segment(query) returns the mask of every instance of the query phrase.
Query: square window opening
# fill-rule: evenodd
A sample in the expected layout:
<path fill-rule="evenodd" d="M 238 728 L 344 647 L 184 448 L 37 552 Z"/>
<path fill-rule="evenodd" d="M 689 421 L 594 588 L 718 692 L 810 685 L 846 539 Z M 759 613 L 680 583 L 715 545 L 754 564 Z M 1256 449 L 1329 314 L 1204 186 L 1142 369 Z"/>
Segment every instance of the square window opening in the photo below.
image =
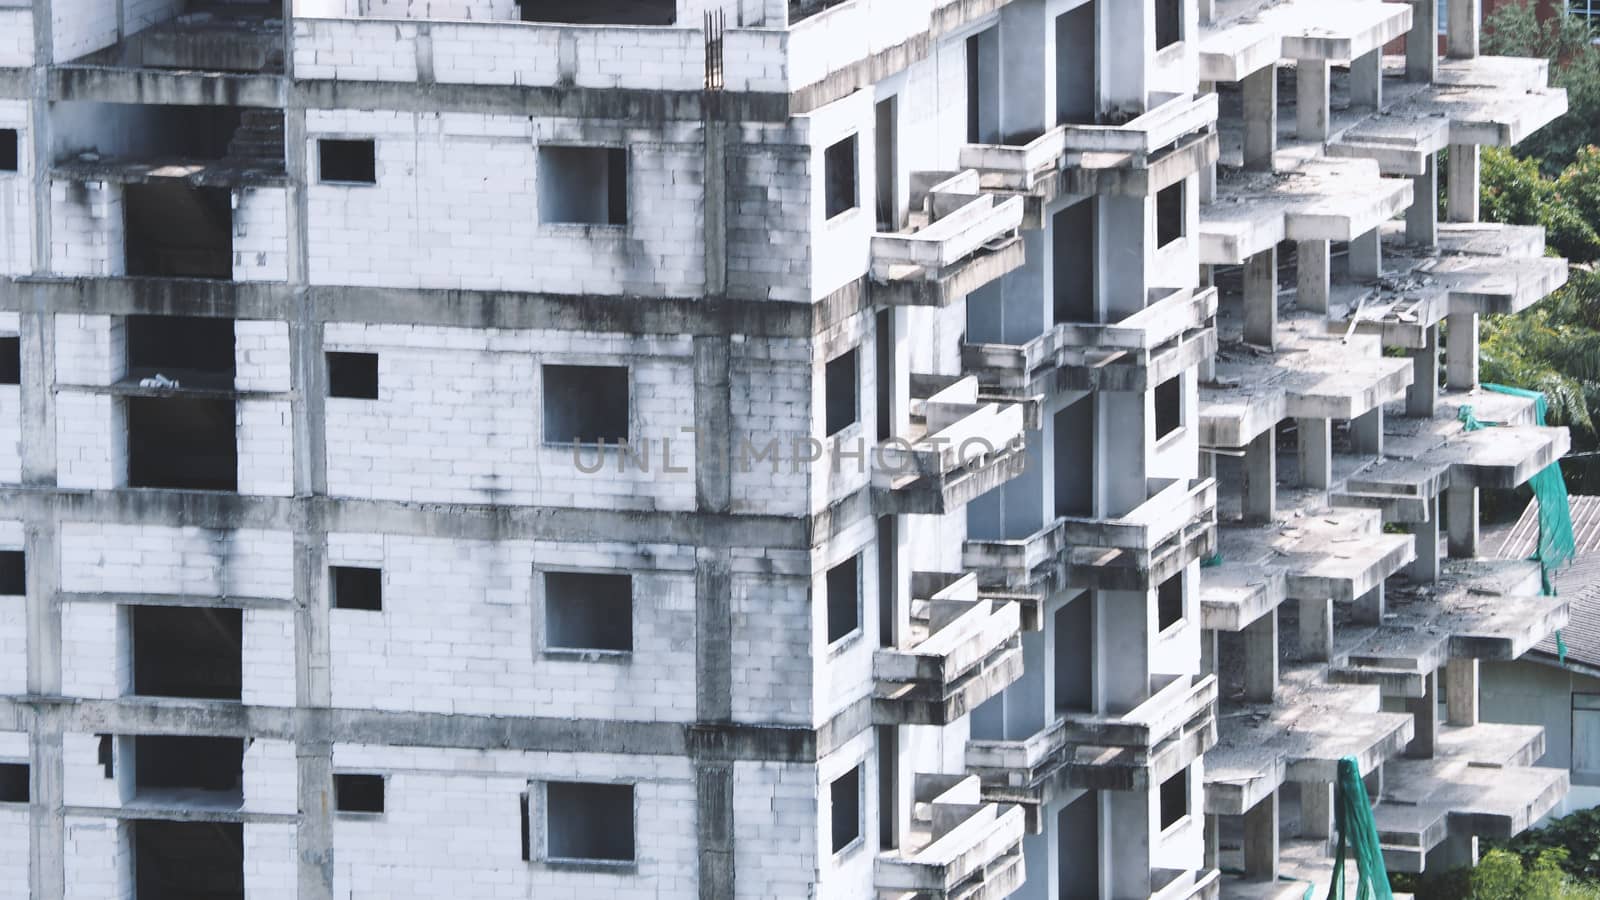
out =
<path fill-rule="evenodd" d="M 20 385 L 20 338 L 16 336 L 0 336 L 0 385 Z"/>
<path fill-rule="evenodd" d="M 384 813 L 385 793 L 385 779 L 383 775 L 374 774 L 336 773 L 333 777 L 336 810 L 340 812 L 376 814 Z"/>
<path fill-rule="evenodd" d="M 342 184 L 376 184 L 375 139 L 318 139 L 318 166 L 319 182 Z"/>
<path fill-rule="evenodd" d="M 632 651 L 632 576 L 624 574 L 575 573 L 551 572 L 545 574 L 546 646 L 553 649 L 594 650 L 626 652 Z"/>
<path fill-rule="evenodd" d="M 133 736 L 135 793 L 139 798 L 167 801 L 221 803 L 233 808 L 242 803 L 242 767 L 245 743 L 243 738 L 158 735 Z M 196 799 L 196 793 L 210 796 Z"/>
<path fill-rule="evenodd" d="M 1188 770 L 1186 769 L 1175 774 L 1162 783 L 1159 790 L 1159 807 L 1160 829 L 1164 831 L 1176 824 L 1188 815 L 1189 795 Z"/>
<path fill-rule="evenodd" d="M 627 441 L 629 430 L 629 371 L 627 367 L 601 366 L 544 365 L 543 372 L 544 441 L 548 444 L 573 444 L 622 443 Z"/>
<path fill-rule="evenodd" d="M 851 135 L 825 149 L 824 154 L 825 218 L 832 219 L 843 213 L 859 206 L 858 163 L 858 135 Z"/>
<path fill-rule="evenodd" d="M 1169 578 L 1158 586 L 1158 632 L 1163 632 L 1174 626 L 1183 618 L 1184 610 L 1183 577 L 1180 573 Z"/>
<path fill-rule="evenodd" d="M 165 606 L 129 606 L 134 695 L 223 700 L 240 700 L 242 696 L 242 611 L 238 609 Z"/>
<path fill-rule="evenodd" d="M 824 376 L 825 386 L 825 421 L 826 435 L 833 436 L 859 420 L 859 372 L 857 351 L 853 349 L 826 363 Z"/>
<path fill-rule="evenodd" d="M 859 554 L 829 569 L 826 575 L 827 606 L 826 611 L 827 640 L 830 645 L 836 643 L 859 630 L 861 626 L 859 587 Z"/>
<path fill-rule="evenodd" d="M 382 611 L 382 568 L 350 566 L 330 566 L 333 608 L 372 611 Z"/>
<path fill-rule="evenodd" d="M 629 218 L 628 151 L 624 147 L 540 146 L 538 153 L 537 171 L 539 216 L 542 223 L 626 226 Z"/>
<path fill-rule="evenodd" d="M 29 765 L 25 763 L 0 763 L 0 802 L 19 803 L 28 803 L 30 798 L 29 775 Z"/>
<path fill-rule="evenodd" d="M 1158 51 L 1183 40 L 1183 8 L 1184 0 L 1155 0 L 1156 47 Z"/>
<path fill-rule="evenodd" d="M 616 863 L 634 861 L 634 785 L 569 782 L 549 782 L 546 786 L 546 834 L 547 856 L 554 860 L 594 861 Z"/>
<path fill-rule="evenodd" d="M 127 377 L 134 380 L 158 374 L 177 381 L 183 387 L 200 387 L 216 389 L 233 389 L 236 372 L 235 331 L 232 318 L 134 315 L 125 318 Z"/>
<path fill-rule="evenodd" d="M 15 129 L 0 129 L 0 172 L 19 172 L 20 146 L 19 130 Z"/>
<path fill-rule="evenodd" d="M 138 820 L 131 823 L 130 832 L 133 848 L 134 896 L 140 900 L 245 900 L 243 823 Z"/>
<path fill-rule="evenodd" d="M 1182 427 L 1182 375 L 1168 379 L 1157 386 L 1154 393 L 1155 415 L 1155 436 L 1158 441 Z"/>
<path fill-rule="evenodd" d="M 25 552 L 20 550 L 0 550 L 0 595 L 21 596 L 26 593 L 26 573 Z"/>
<path fill-rule="evenodd" d="M 128 444 L 128 480 L 129 487 L 227 491 L 237 491 L 236 403 L 232 398 L 196 397 L 130 397 L 125 400 Z"/>
<path fill-rule="evenodd" d="M 329 397 L 376 400 L 379 396 L 378 354 L 370 353 L 341 352 L 326 352 Z"/>
<path fill-rule="evenodd" d="M 1159 191 L 1156 198 L 1157 247 L 1165 247 L 1184 237 L 1186 232 L 1185 202 L 1186 198 L 1185 182 L 1181 181 Z"/>
<path fill-rule="evenodd" d="M 834 780 L 830 785 L 831 821 L 831 849 L 836 855 L 848 848 L 860 838 L 862 830 L 861 815 L 861 767 L 858 765 Z"/>
<path fill-rule="evenodd" d="M 156 181 L 122 186 L 125 273 L 130 276 L 197 278 L 231 281 L 233 277 L 233 196 L 231 188 L 194 186 L 182 181 Z"/>

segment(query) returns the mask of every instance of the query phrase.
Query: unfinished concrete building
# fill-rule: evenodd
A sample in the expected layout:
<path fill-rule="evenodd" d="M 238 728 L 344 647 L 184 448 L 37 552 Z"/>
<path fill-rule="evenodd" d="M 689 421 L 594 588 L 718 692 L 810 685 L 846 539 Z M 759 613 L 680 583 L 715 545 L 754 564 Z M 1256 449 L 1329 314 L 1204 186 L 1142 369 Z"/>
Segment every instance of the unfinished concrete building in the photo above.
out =
<path fill-rule="evenodd" d="M 1510 145 L 1566 109 L 1541 61 L 1480 58 L 1478 0 L 1448 0 L 1446 59 L 1436 58 L 1436 0 L 632 0 L 0 0 L 0 896 L 38 898 L 666 897 L 1101 898 L 1297 897 L 1329 877 L 1333 766 L 1353 755 L 1369 781 L 1388 865 L 1411 872 L 1469 860 L 1476 839 L 1525 829 L 1565 792 L 1565 773 L 1538 767 L 1540 729 L 1478 721 L 1477 660 L 1514 658 L 1563 624 L 1565 603 L 1539 593 L 1539 564 L 1477 559 L 1477 491 L 1519 485 L 1567 450 L 1565 431 L 1536 426 L 1534 403 L 1477 388 L 1477 317 L 1526 308 L 1565 280 L 1537 229 L 1477 225 L 1477 147 Z M 1426 35 L 1403 59 L 1381 49 L 1410 32 Z M 1432 201 L 1447 157 L 1444 222 Z"/>

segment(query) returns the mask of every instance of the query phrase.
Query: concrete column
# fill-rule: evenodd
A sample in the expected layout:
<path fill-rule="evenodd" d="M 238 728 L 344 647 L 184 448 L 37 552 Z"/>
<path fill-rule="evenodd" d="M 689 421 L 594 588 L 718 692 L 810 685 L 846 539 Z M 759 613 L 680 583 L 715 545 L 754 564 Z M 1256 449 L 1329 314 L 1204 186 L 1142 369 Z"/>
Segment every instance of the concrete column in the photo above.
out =
<path fill-rule="evenodd" d="M 1301 801 L 1301 824 L 1300 835 L 1305 838 L 1320 839 L 1327 839 L 1333 836 L 1335 828 L 1334 805 L 1334 784 L 1330 782 L 1300 782 L 1299 786 Z"/>
<path fill-rule="evenodd" d="M 1333 647 L 1333 603 L 1331 598 L 1311 599 L 1302 597 L 1298 602 L 1298 619 L 1299 641 L 1302 658 L 1307 661 L 1327 662 L 1331 660 Z"/>
<path fill-rule="evenodd" d="M 1271 610 L 1244 628 L 1243 633 L 1245 649 L 1245 672 L 1244 679 L 1246 700 L 1252 702 L 1272 702 L 1279 681 L 1278 624 L 1276 610 Z"/>
<path fill-rule="evenodd" d="M 1378 406 L 1351 420 L 1351 435 L 1352 449 L 1356 454 L 1363 455 L 1381 456 L 1383 452 L 1384 407 Z"/>
<path fill-rule="evenodd" d="M 1378 111 L 1382 108 L 1382 48 L 1376 48 L 1365 55 L 1352 60 L 1350 68 L 1350 104 L 1354 108 Z"/>
<path fill-rule="evenodd" d="M 1446 383 L 1450 389 L 1471 390 L 1477 386 L 1479 379 L 1479 316 L 1473 312 L 1447 315 L 1445 322 L 1447 330 L 1445 337 Z"/>
<path fill-rule="evenodd" d="M 1407 698 L 1406 703 L 1407 711 L 1413 715 L 1415 720 L 1415 736 L 1406 748 L 1405 756 L 1415 759 L 1431 759 L 1435 753 L 1438 735 L 1438 674 L 1435 670 L 1424 675 L 1425 696 L 1418 698 Z"/>
<path fill-rule="evenodd" d="M 1330 66 L 1327 60 L 1309 59 L 1300 59 L 1297 68 L 1297 132 L 1299 139 L 1307 141 L 1327 141 L 1329 134 L 1330 111 L 1329 107 L 1330 87 Z M 1250 114 L 1247 106 L 1246 115 Z"/>
<path fill-rule="evenodd" d="M 1386 611 L 1386 605 L 1385 586 L 1380 583 L 1364 594 L 1356 598 L 1352 611 L 1352 619 L 1359 624 L 1381 624 Z"/>
<path fill-rule="evenodd" d="M 1446 495 L 1448 542 L 1448 553 L 1453 558 L 1466 559 L 1475 558 L 1479 551 L 1479 495 L 1476 486 L 1465 485 L 1448 487 Z"/>
<path fill-rule="evenodd" d="M 1331 242 L 1324 240 L 1307 240 L 1297 242 L 1297 305 L 1299 309 L 1325 313 L 1328 309 L 1331 280 Z"/>
<path fill-rule="evenodd" d="M 1435 80 L 1437 71 L 1437 7 L 1434 0 L 1412 0 L 1413 16 L 1413 27 L 1406 40 L 1406 65 L 1408 81 L 1419 83 L 1431 83 Z"/>
<path fill-rule="evenodd" d="M 1244 814 L 1244 830 L 1243 843 L 1245 878 L 1250 881 L 1277 882 L 1279 875 L 1279 802 L 1278 793 L 1275 789 L 1269 796 L 1261 800 Z"/>
<path fill-rule="evenodd" d="M 1478 838 L 1461 828 L 1450 827 L 1445 840 L 1428 852 L 1425 859 L 1425 868 L 1429 871 L 1446 871 L 1451 869 L 1470 868 L 1476 865 L 1479 859 Z"/>
<path fill-rule="evenodd" d="M 1220 821 L 1218 816 L 1209 814 L 1204 816 L 1204 831 L 1203 835 L 1205 867 L 1209 869 L 1215 869 L 1219 867 L 1220 847 Z"/>
<path fill-rule="evenodd" d="M 1446 215 L 1449 222 L 1475 222 L 1479 220 L 1481 163 L 1479 148 L 1475 145 L 1463 145 L 1453 144 L 1448 149 Z"/>
<path fill-rule="evenodd" d="M 1216 196 L 1217 164 L 1213 162 L 1199 169 L 1199 201 L 1202 205 L 1214 202 Z M 1198 96 L 1216 93 L 1216 86 L 1214 82 L 1202 81 L 1198 87 Z"/>
<path fill-rule="evenodd" d="M 1269 428 L 1251 441 L 1246 450 L 1244 462 L 1243 515 L 1246 522 L 1262 523 L 1272 521 L 1275 511 L 1276 460 L 1275 451 L 1275 431 Z"/>
<path fill-rule="evenodd" d="M 1241 81 L 1245 133 L 1243 158 L 1246 170 L 1269 171 L 1273 169 L 1277 142 L 1277 88 L 1276 67 L 1275 63 L 1248 75 Z"/>
<path fill-rule="evenodd" d="M 1201 672 L 1205 674 L 1216 674 L 1219 654 L 1218 644 L 1219 640 L 1218 632 L 1213 629 L 1202 629 L 1201 636 Z"/>
<path fill-rule="evenodd" d="M 1332 473 L 1332 454 L 1331 421 L 1327 419 L 1297 419 L 1298 441 L 1298 457 L 1302 487 L 1327 490 L 1331 485 Z"/>
<path fill-rule="evenodd" d="M 1349 268 L 1352 279 L 1378 279 L 1382 273 L 1382 261 L 1380 231 L 1376 228 L 1366 233 L 1359 235 L 1349 242 Z"/>
<path fill-rule="evenodd" d="M 1429 247 L 1437 246 L 1438 236 L 1438 178 L 1437 153 L 1430 153 L 1426 157 L 1424 174 L 1412 177 L 1414 199 L 1406 214 L 1406 235 L 1408 243 Z"/>
<path fill-rule="evenodd" d="M 1440 529 L 1439 521 L 1440 507 L 1437 496 L 1429 501 L 1430 513 L 1428 521 L 1411 524 L 1410 530 L 1414 537 L 1416 558 L 1407 569 L 1407 576 L 1415 583 L 1432 583 L 1438 580 L 1440 572 L 1439 543 Z"/>
<path fill-rule="evenodd" d="M 1473 726 L 1480 722 L 1479 659 L 1458 658 L 1450 660 L 1445 667 L 1445 697 L 1449 724 L 1459 726 Z"/>
<path fill-rule="evenodd" d="M 1439 328 L 1436 324 L 1426 328 L 1425 347 L 1409 352 L 1413 362 L 1413 382 L 1406 390 L 1406 412 L 1408 416 L 1430 418 L 1436 413 L 1440 370 L 1439 353 Z"/>
<path fill-rule="evenodd" d="M 1004 98 L 1000 111 L 1002 137 L 1007 143 L 1037 136 L 1055 125 L 1057 114 L 1056 104 L 1055 23 L 1048 15 L 1045 0 L 1018 0 L 1001 8 L 999 27 L 1000 46 L 1005 49 L 1000 55 L 1000 90 Z"/>
<path fill-rule="evenodd" d="M 1472 58 L 1479 55 L 1482 8 L 1482 0 L 1448 0 L 1447 55 L 1453 58 Z"/>
<path fill-rule="evenodd" d="M 1243 272 L 1244 320 L 1244 338 L 1246 342 L 1270 348 L 1275 348 L 1275 335 L 1278 313 L 1277 268 L 1277 250 L 1275 246 L 1249 257 L 1246 261 Z"/>

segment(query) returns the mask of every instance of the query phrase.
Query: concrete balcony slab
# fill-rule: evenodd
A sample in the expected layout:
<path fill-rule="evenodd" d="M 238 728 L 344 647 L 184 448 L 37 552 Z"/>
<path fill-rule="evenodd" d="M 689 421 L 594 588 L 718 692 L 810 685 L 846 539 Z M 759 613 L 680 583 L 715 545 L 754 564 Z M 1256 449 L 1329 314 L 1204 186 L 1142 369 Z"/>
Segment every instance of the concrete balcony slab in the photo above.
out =
<path fill-rule="evenodd" d="M 1412 853 L 1389 855 L 1390 847 L 1420 849 L 1423 856 L 1452 832 L 1503 841 L 1526 830 L 1555 807 L 1569 787 L 1569 774 L 1563 769 L 1514 766 L 1488 767 L 1459 758 L 1438 757 L 1431 759 L 1394 759 L 1385 766 L 1384 800 L 1374 809 L 1374 816 L 1389 864 L 1407 866 L 1422 862 Z M 1421 871 L 1403 867 L 1400 871 Z"/>
<path fill-rule="evenodd" d="M 1231 632 L 1240 631 L 1264 615 L 1273 611 L 1287 598 L 1287 579 L 1285 570 L 1278 567 L 1237 567 L 1224 565 L 1206 570 L 1201 579 L 1201 624 L 1204 629 Z"/>
<path fill-rule="evenodd" d="M 1148 99 L 1148 111 L 1122 124 L 1063 124 L 1062 143 L 1067 154 L 1069 167 L 1075 164 L 1074 157 L 1079 154 L 1104 154 L 1124 156 L 1134 168 L 1145 168 L 1150 157 L 1160 150 L 1173 145 L 1186 136 L 1211 128 L 1217 120 L 1217 96 L 1212 93 L 1202 94 L 1152 93 Z"/>
<path fill-rule="evenodd" d="M 915 778 L 911 829 L 897 850 L 879 855 L 875 860 L 874 880 L 880 896 L 924 897 L 933 900 L 1001 900 L 1023 884 L 1022 841 L 1025 829 L 1024 815 L 1020 807 L 981 802 L 979 780 L 974 776 L 918 774 Z"/>
<path fill-rule="evenodd" d="M 1377 163 L 1369 159 L 1306 159 L 1294 170 L 1265 173 L 1228 169 L 1218 171 L 1217 200 L 1203 207 L 1199 232 L 1201 264 L 1236 265 L 1286 240 L 1323 240 L 1348 241 L 1373 230 L 1413 204 L 1413 192 L 1410 180 L 1382 177 Z"/>
<path fill-rule="evenodd" d="M 1000 198 L 978 192 L 978 172 L 968 169 L 931 188 L 924 197 L 924 210 L 905 231 L 875 234 L 871 241 L 871 277 L 875 304 L 945 306 L 1022 265 L 1026 257 L 1017 232 L 1023 221 L 1024 203 L 1021 197 Z"/>
<path fill-rule="evenodd" d="M 1411 30 L 1413 15 L 1408 4 L 1371 2 L 1329 4 L 1308 0 L 1298 0 L 1272 5 L 1256 0 L 1218 0 L 1212 22 L 1200 30 L 1200 79 L 1210 81 L 1234 82 L 1283 58 L 1348 62 L 1380 48 Z"/>
<path fill-rule="evenodd" d="M 929 393 L 922 399 L 913 397 L 911 430 L 879 444 L 871 454 L 874 507 L 878 514 L 940 514 L 954 510 L 1022 473 L 1026 466 L 1024 440 L 1026 420 L 1023 404 L 980 402 L 976 377 L 966 376 L 939 387 L 922 385 Z"/>
<path fill-rule="evenodd" d="M 913 597 L 910 632 L 902 646 L 874 651 L 874 720 L 879 724 L 948 724 L 999 692 L 1020 677 L 1022 669 L 1020 608 L 1015 604 L 980 597 L 975 573 L 912 573 Z"/>

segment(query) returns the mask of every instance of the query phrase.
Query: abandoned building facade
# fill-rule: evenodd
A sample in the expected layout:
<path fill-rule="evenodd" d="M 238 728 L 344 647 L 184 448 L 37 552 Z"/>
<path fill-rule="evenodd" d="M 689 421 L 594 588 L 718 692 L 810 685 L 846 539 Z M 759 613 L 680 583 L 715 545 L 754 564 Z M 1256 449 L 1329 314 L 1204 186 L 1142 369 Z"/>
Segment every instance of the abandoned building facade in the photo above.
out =
<path fill-rule="evenodd" d="M 1557 805 L 1567 772 L 1540 766 L 1542 729 L 1480 721 L 1478 661 L 1516 659 L 1566 622 L 1566 602 L 1542 593 L 1540 562 L 1479 558 L 1479 490 L 1523 485 L 1568 449 L 1531 399 L 1478 386 L 1478 316 L 1526 309 L 1566 280 L 1539 229 L 1478 224 L 1479 146 L 1511 146 L 1567 109 L 1543 61 L 1479 55 L 1480 0 L 291 0 L 0 0 L 0 897 L 59 898 L 1130 898 L 1299 897 L 1330 878 L 1337 765 L 1357 760 L 1389 868 L 1415 872 L 1469 862 L 1479 838 L 1516 834 Z"/>

